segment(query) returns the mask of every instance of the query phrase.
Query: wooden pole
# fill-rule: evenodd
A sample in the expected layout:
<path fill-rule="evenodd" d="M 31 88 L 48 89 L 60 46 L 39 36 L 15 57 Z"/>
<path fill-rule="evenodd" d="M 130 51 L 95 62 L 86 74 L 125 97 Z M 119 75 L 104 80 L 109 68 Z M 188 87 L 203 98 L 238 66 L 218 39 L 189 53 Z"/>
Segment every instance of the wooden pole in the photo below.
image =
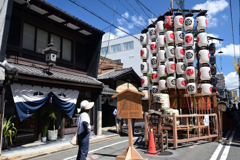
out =
<path fill-rule="evenodd" d="M 173 139 L 174 145 L 174 149 L 177 149 L 178 146 L 177 141 L 177 126 L 176 117 L 176 113 L 173 113 Z"/>

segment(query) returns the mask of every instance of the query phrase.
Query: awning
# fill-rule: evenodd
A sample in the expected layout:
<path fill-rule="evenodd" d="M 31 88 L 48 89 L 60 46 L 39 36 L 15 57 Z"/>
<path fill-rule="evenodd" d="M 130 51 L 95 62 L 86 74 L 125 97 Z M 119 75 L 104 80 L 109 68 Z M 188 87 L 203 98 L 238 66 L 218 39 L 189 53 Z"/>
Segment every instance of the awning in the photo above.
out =
<path fill-rule="evenodd" d="M 11 87 L 12 92 L 14 101 L 19 117 L 21 121 L 29 117 L 35 113 L 37 109 L 38 109 L 46 102 L 48 98 L 52 96 L 55 101 L 57 104 L 63 111 L 66 114 L 71 118 L 75 109 L 76 104 L 79 92 L 76 90 L 72 90 L 57 88 L 44 87 L 38 86 L 26 85 L 16 84 L 12 84 Z"/>

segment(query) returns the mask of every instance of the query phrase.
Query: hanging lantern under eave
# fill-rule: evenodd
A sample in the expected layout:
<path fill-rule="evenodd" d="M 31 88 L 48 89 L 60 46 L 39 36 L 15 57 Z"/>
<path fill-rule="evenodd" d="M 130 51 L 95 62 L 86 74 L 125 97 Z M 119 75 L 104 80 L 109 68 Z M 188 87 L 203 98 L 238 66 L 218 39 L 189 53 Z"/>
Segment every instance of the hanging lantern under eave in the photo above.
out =
<path fill-rule="evenodd" d="M 188 63 L 194 63 L 195 59 L 195 54 L 193 50 L 191 49 L 189 50 L 185 50 L 185 62 Z"/>
<path fill-rule="evenodd" d="M 176 66 L 174 62 L 172 61 L 168 61 L 167 64 L 167 72 L 168 74 L 172 74 L 176 72 Z"/>
<path fill-rule="evenodd" d="M 166 60 L 166 54 L 165 50 L 159 50 L 157 54 L 157 58 L 159 63 L 165 62 Z"/>
<path fill-rule="evenodd" d="M 194 44 L 194 38 L 192 33 L 187 33 L 186 35 L 185 33 L 184 39 L 185 47 L 192 47 Z"/>
<path fill-rule="evenodd" d="M 199 69 L 201 70 L 200 71 L 201 75 L 200 73 L 200 79 L 204 81 L 205 80 L 210 80 L 211 78 L 211 72 L 210 67 L 203 67 Z"/>
<path fill-rule="evenodd" d="M 147 35 L 148 29 L 144 29 L 141 33 L 140 38 L 140 42 L 142 46 L 147 46 L 148 44 L 148 33 Z"/>
<path fill-rule="evenodd" d="M 208 50 L 204 49 L 202 49 L 201 51 L 200 49 L 198 56 L 199 54 L 199 61 L 201 64 L 208 63 L 209 63 L 210 59 L 210 54 Z"/>
<path fill-rule="evenodd" d="M 205 30 L 207 27 L 207 20 L 205 14 L 206 13 L 201 12 L 203 13 L 198 14 L 197 17 L 197 21 L 196 19 L 197 25 L 197 30 L 200 32 L 205 31 Z"/>
<path fill-rule="evenodd" d="M 165 65 L 159 65 L 158 70 L 158 76 L 161 77 L 166 77 L 167 75 L 167 69 Z"/>
<path fill-rule="evenodd" d="M 188 14 L 185 16 L 184 23 L 184 30 L 187 32 L 191 32 L 193 30 L 194 24 L 194 20 L 193 16 L 192 18 L 193 14 Z"/>
<path fill-rule="evenodd" d="M 212 94 L 212 85 L 208 83 L 205 83 L 201 85 L 201 94 L 204 96 L 208 96 Z"/>
<path fill-rule="evenodd" d="M 173 31 L 170 30 L 166 32 L 166 43 L 169 44 L 174 43 L 175 36 Z"/>
<path fill-rule="evenodd" d="M 150 83 L 150 78 L 147 76 L 142 76 L 141 79 L 141 84 L 143 88 L 145 87 L 149 87 Z"/>
<path fill-rule="evenodd" d="M 177 46 L 178 45 L 182 45 L 184 42 L 184 33 L 182 31 L 179 31 L 175 32 L 174 36 L 175 34 L 175 45 Z"/>
<path fill-rule="evenodd" d="M 214 56 L 210 56 L 210 64 L 212 65 L 216 64 L 216 57 Z"/>
<path fill-rule="evenodd" d="M 183 28 L 183 22 L 184 22 L 183 18 L 182 13 L 176 13 L 174 19 L 174 27 L 178 30 L 179 30 Z"/>
<path fill-rule="evenodd" d="M 185 49 L 181 46 L 176 46 L 175 51 L 176 58 L 179 60 L 180 59 L 184 59 L 185 57 Z"/>
<path fill-rule="evenodd" d="M 164 16 L 160 16 L 159 18 L 158 16 L 156 27 L 157 33 L 162 34 L 164 34 L 165 31 L 164 22 L 165 17 Z"/>
<path fill-rule="evenodd" d="M 154 54 L 158 52 L 158 48 L 156 44 L 156 42 L 151 42 L 150 45 L 150 51 L 153 55 Z"/>
<path fill-rule="evenodd" d="M 194 83 L 188 83 L 187 86 L 187 93 L 191 95 L 197 94 L 196 93 L 197 89 L 196 83 L 192 82 Z"/>
<path fill-rule="evenodd" d="M 140 53 L 141 59 L 146 60 L 149 58 L 149 52 L 148 48 L 145 48 L 145 47 L 141 49 Z"/>
<path fill-rule="evenodd" d="M 157 38 L 157 33 L 156 32 L 155 25 L 151 24 L 150 26 L 149 24 L 149 37 L 151 41 L 155 41 Z"/>
<path fill-rule="evenodd" d="M 157 71 L 152 71 L 151 75 L 151 79 L 153 83 L 157 83 L 159 80 L 159 76 L 157 75 Z"/>
<path fill-rule="evenodd" d="M 144 90 L 141 92 L 145 94 L 146 95 L 142 96 L 142 100 L 149 100 L 150 96 L 150 91 L 146 90 Z"/>
<path fill-rule="evenodd" d="M 147 74 L 149 71 L 149 66 L 148 62 L 142 62 L 141 65 L 141 71 L 143 74 Z"/>
<path fill-rule="evenodd" d="M 185 74 L 186 68 L 185 64 L 182 62 L 178 62 L 176 66 L 176 71 L 178 75 L 182 75 Z"/>
<path fill-rule="evenodd" d="M 189 80 L 193 79 L 193 81 L 196 77 L 196 70 L 194 66 L 188 66 L 186 69 L 186 78 Z"/>
<path fill-rule="evenodd" d="M 158 86 L 159 84 L 159 89 L 160 91 L 165 90 L 167 90 L 167 81 L 165 79 L 161 79 L 160 81 L 159 79 Z"/>
<path fill-rule="evenodd" d="M 203 32 L 202 32 L 198 34 L 197 38 L 197 42 L 199 47 L 207 47 L 208 45 L 208 40 L 207 33 Z"/>
<path fill-rule="evenodd" d="M 166 49 L 166 55 L 168 59 L 175 58 L 175 50 L 174 46 L 168 46 Z"/>
<path fill-rule="evenodd" d="M 157 47 L 162 48 L 166 46 L 166 42 L 165 35 L 159 35 L 157 38 Z"/>
<path fill-rule="evenodd" d="M 180 89 L 186 89 L 187 87 L 187 82 L 185 78 L 181 77 L 180 77 L 178 78 L 177 79 L 177 88 Z"/>
<path fill-rule="evenodd" d="M 52 43 L 48 44 L 48 47 L 44 50 L 45 56 L 45 61 L 47 66 L 51 67 L 55 66 L 57 58 L 58 50 L 55 48 L 53 43 L 51 42 Z"/>
<path fill-rule="evenodd" d="M 176 88 L 176 81 L 175 77 L 171 76 L 167 78 L 167 86 L 168 88 L 172 88 L 172 89 Z"/>

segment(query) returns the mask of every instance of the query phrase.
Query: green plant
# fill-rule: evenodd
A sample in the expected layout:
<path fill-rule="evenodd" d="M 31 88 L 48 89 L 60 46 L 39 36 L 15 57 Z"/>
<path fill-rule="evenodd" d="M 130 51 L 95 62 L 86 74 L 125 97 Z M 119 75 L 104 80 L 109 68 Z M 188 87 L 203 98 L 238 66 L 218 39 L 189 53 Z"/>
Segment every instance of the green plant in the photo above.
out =
<path fill-rule="evenodd" d="M 17 129 L 14 127 L 14 123 L 11 123 L 11 121 L 12 117 L 11 116 L 8 120 L 5 118 L 4 117 L 3 130 L 3 135 L 6 141 L 7 137 L 9 137 L 9 139 L 12 147 L 13 143 L 13 137 L 15 137 L 14 141 L 15 140 L 16 140 Z"/>
<path fill-rule="evenodd" d="M 57 107 L 53 104 L 55 104 L 53 100 L 53 103 L 50 103 L 46 102 L 43 107 L 43 111 L 47 114 L 47 117 L 45 119 L 48 121 L 45 123 L 48 123 L 48 127 L 50 125 L 49 118 L 52 120 L 53 120 L 53 128 L 55 131 L 55 121 L 57 118 L 57 116 L 59 112 L 59 107 Z"/>
<path fill-rule="evenodd" d="M 50 124 L 47 116 L 43 116 L 42 127 L 42 137 L 46 137 L 48 128 Z"/>

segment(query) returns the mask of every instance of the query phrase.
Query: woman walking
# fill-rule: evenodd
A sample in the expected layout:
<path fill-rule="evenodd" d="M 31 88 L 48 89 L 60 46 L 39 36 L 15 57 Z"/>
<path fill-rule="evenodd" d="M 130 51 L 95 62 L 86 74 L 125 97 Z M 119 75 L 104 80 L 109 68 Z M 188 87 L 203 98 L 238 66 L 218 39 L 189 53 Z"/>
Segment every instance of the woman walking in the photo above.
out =
<path fill-rule="evenodd" d="M 94 105 L 94 103 L 92 102 L 88 102 L 87 100 L 83 100 L 80 105 L 81 109 L 79 117 L 77 121 L 77 124 L 79 124 L 77 133 L 78 133 L 79 148 L 77 158 L 77 160 L 86 160 L 89 148 L 89 140 L 91 128 L 90 123 L 90 119 L 88 114 L 90 110 Z"/>

